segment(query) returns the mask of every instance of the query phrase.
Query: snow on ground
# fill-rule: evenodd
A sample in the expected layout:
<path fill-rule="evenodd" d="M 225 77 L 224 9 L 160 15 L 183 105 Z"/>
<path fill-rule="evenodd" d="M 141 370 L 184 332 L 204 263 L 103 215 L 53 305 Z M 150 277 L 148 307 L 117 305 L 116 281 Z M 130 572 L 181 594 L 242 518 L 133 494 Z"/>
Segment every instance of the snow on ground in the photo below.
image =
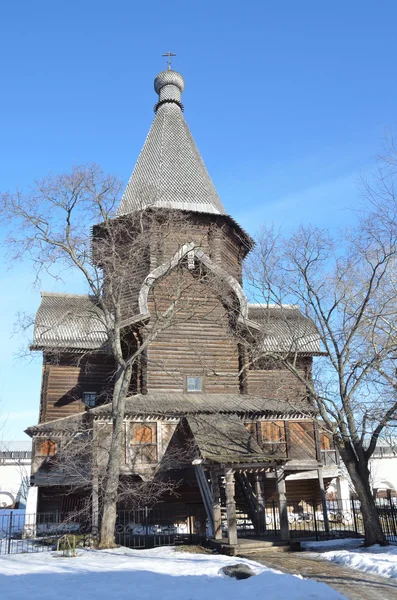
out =
<path fill-rule="evenodd" d="M 318 541 L 301 541 L 301 546 L 304 550 L 308 550 L 321 551 L 326 549 L 353 548 L 358 548 L 362 546 L 363 542 L 363 538 L 341 538 L 337 539 Z"/>
<path fill-rule="evenodd" d="M 2 600 L 52 600 L 56 598 L 64 600 L 154 600 L 159 597 L 163 600 L 240 600 L 244 598 L 274 600 L 344 600 L 343 596 L 325 584 L 291 575 L 286 575 L 249 560 L 210 554 L 195 554 L 174 551 L 173 548 L 165 547 L 149 550 L 134 550 L 123 548 L 108 551 L 80 550 L 75 558 L 61 557 L 52 552 L 0 556 L 0 594 Z M 258 575 L 248 579 L 238 581 L 218 574 L 220 567 L 242 561 L 251 566 Z"/>
<path fill-rule="evenodd" d="M 322 542 L 305 542 L 301 545 L 306 549 L 314 551 L 320 551 L 319 557 L 346 566 L 369 573 L 395 579 L 397 578 L 397 546 L 392 546 L 382 547 L 377 545 L 366 548 L 362 546 L 362 540 L 352 538 L 344 540 L 333 540 Z"/>

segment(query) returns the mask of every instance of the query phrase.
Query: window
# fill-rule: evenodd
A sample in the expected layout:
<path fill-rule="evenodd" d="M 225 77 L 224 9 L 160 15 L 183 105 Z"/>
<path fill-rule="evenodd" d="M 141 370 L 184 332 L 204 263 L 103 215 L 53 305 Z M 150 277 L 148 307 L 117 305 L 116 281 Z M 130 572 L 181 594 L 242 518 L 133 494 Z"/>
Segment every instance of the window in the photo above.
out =
<path fill-rule="evenodd" d="M 92 408 L 96 406 L 96 402 L 97 396 L 96 392 L 84 392 L 83 395 L 83 401 L 85 405 L 89 408 Z"/>
<path fill-rule="evenodd" d="M 186 391 L 189 392 L 202 392 L 202 377 L 187 377 L 186 382 Z"/>
<path fill-rule="evenodd" d="M 38 442 L 37 453 L 38 455 L 45 456 L 54 456 L 56 452 L 56 443 L 52 440 L 47 440 L 43 442 Z"/>
<path fill-rule="evenodd" d="M 257 422 L 249 422 L 245 423 L 245 427 L 249 432 L 257 441 L 265 453 L 274 455 L 275 454 L 282 456 L 286 456 L 287 449 L 286 444 L 285 425 L 283 421 L 259 421 Z"/>
<path fill-rule="evenodd" d="M 132 460 L 140 462 L 153 462 L 157 461 L 157 428 L 156 423 L 131 423 L 131 440 Z"/>

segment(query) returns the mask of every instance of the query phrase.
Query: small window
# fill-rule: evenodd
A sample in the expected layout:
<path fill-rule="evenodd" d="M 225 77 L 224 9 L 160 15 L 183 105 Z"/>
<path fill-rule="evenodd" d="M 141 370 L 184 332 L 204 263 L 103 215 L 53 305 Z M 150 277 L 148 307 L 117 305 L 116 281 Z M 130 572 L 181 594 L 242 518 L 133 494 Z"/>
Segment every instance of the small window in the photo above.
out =
<path fill-rule="evenodd" d="M 83 395 L 83 401 L 85 405 L 89 408 L 92 408 L 96 406 L 96 402 L 97 396 L 96 392 L 84 392 Z"/>
<path fill-rule="evenodd" d="M 187 377 L 186 388 L 187 392 L 202 392 L 202 377 Z"/>
<path fill-rule="evenodd" d="M 46 440 L 46 441 L 39 443 L 38 450 L 37 454 L 43 456 L 54 456 L 56 452 L 56 443 L 52 440 Z"/>

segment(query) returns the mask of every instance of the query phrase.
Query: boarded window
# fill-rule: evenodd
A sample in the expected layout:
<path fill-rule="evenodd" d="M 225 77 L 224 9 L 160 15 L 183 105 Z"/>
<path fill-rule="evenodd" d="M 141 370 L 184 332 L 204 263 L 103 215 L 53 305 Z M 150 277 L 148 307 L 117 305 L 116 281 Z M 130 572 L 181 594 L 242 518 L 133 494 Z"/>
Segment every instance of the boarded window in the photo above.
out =
<path fill-rule="evenodd" d="M 286 456 L 286 445 L 285 426 L 284 421 L 279 420 L 277 421 L 262 421 L 245 423 L 246 428 L 255 438 L 266 454 L 276 454 L 280 456 Z"/>
<path fill-rule="evenodd" d="M 269 454 L 281 456 L 286 456 L 286 445 L 285 426 L 284 421 L 279 420 L 277 421 L 263 421 L 259 423 L 260 431 L 260 444 L 264 452 Z"/>
<path fill-rule="evenodd" d="M 285 442 L 285 430 L 283 421 L 260 421 L 261 437 L 263 442 Z"/>
<path fill-rule="evenodd" d="M 157 461 L 157 427 L 156 423 L 132 423 L 131 428 L 131 451 L 132 449 L 131 457 L 133 461 L 144 462 L 153 462 Z"/>
<path fill-rule="evenodd" d="M 52 440 L 46 440 L 43 442 L 38 442 L 37 447 L 36 445 L 37 450 L 37 454 L 41 456 L 54 456 L 56 452 L 56 443 Z"/>
<path fill-rule="evenodd" d="M 154 423 L 149 424 L 143 423 L 133 423 L 131 429 L 131 444 L 139 444 L 156 443 L 156 424 Z"/>

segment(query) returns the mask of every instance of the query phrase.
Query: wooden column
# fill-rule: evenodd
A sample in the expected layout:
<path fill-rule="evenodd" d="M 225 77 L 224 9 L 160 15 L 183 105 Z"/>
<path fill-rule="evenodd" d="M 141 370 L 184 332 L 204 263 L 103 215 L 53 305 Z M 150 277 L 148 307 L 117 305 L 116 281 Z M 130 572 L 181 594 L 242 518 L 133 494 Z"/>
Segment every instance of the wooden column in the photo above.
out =
<path fill-rule="evenodd" d="M 211 470 L 211 480 L 213 503 L 214 527 L 214 539 L 222 539 L 222 530 L 221 507 L 221 495 L 220 491 L 219 478 L 218 474 L 216 470 Z"/>
<path fill-rule="evenodd" d="M 92 518 L 91 529 L 93 535 L 98 535 L 99 531 L 99 486 L 98 451 L 98 441 L 96 438 L 97 433 L 94 428 L 94 422 L 92 422 L 93 432 L 93 439 L 91 449 L 91 471 L 92 487 L 91 510 L 91 520 Z"/>
<path fill-rule="evenodd" d="M 265 511 L 265 503 L 263 494 L 261 477 L 257 474 L 254 475 L 255 481 L 255 493 L 257 501 L 257 526 L 259 535 L 263 534 L 266 528 Z"/>
<path fill-rule="evenodd" d="M 235 488 L 234 473 L 233 469 L 225 469 L 226 495 L 227 520 L 228 524 L 228 543 L 231 545 L 237 545 L 237 522 L 236 515 L 235 492 Z"/>
<path fill-rule="evenodd" d="M 324 483 L 323 476 L 323 471 L 322 467 L 317 468 L 318 474 L 318 479 L 319 483 L 320 491 L 322 506 L 324 521 L 324 527 L 326 535 L 329 536 L 330 532 L 329 521 L 328 516 L 326 499 Z"/>
<path fill-rule="evenodd" d="M 290 537 L 289 530 L 288 514 L 286 494 L 285 474 L 283 469 L 277 469 L 276 473 L 277 479 L 277 488 L 279 499 L 280 528 L 280 535 L 282 541 L 289 541 Z"/>

